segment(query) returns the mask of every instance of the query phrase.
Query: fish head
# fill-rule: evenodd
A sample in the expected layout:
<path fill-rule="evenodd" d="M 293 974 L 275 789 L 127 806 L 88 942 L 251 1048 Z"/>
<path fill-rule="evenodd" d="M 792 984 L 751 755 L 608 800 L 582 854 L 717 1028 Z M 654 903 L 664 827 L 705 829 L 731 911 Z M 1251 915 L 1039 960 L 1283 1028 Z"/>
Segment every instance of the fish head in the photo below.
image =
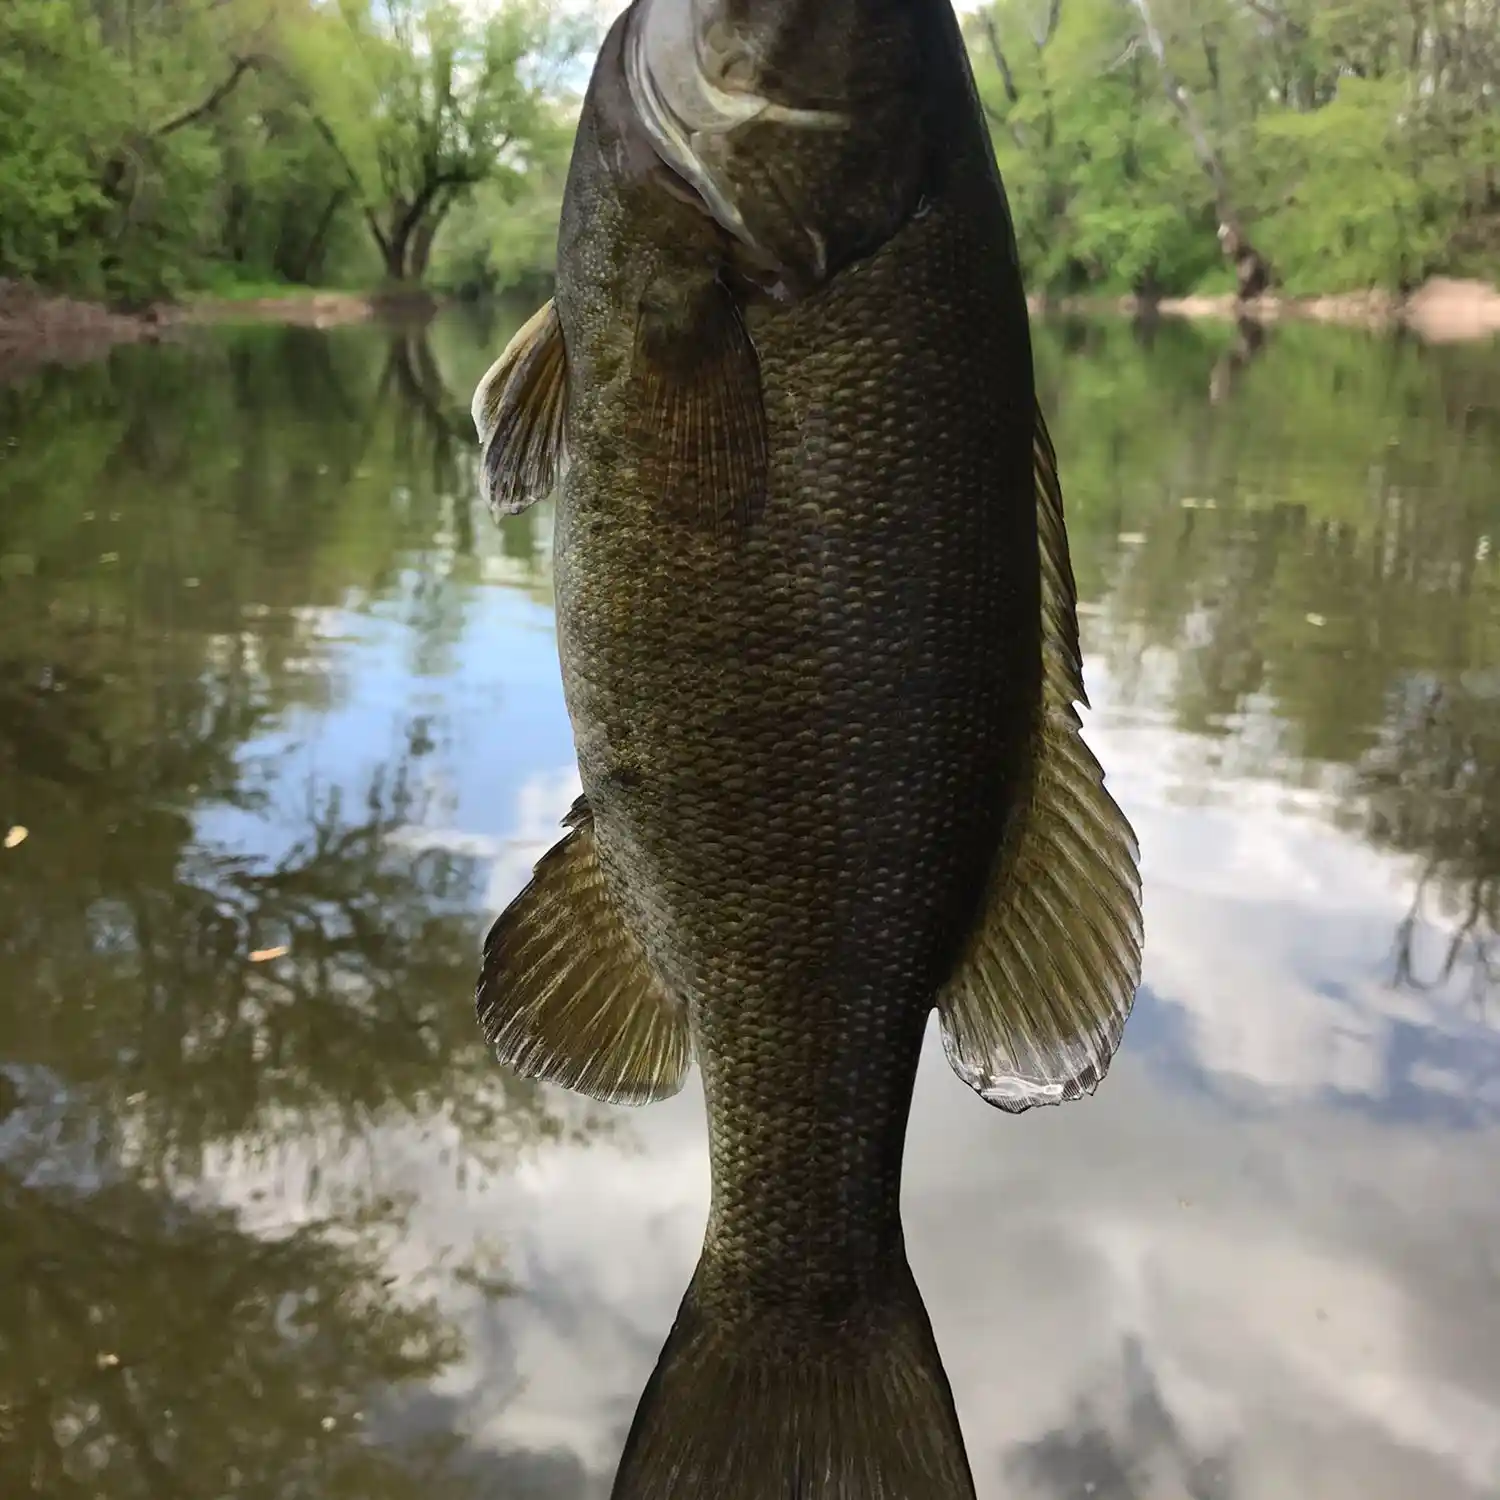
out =
<path fill-rule="evenodd" d="M 918 205 L 930 150 L 923 54 L 933 30 L 924 13 L 949 0 L 636 0 L 625 22 L 621 59 L 630 105 L 653 150 L 680 186 L 732 238 L 734 266 L 750 281 L 786 300 L 812 291 L 853 260 L 878 248 Z"/>

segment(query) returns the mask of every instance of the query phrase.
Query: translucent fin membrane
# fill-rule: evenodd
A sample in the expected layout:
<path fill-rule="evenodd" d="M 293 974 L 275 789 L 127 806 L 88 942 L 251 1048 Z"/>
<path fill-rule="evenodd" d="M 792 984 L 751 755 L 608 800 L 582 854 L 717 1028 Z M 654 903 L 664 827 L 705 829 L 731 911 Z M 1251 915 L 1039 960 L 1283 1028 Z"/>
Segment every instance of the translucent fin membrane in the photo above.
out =
<path fill-rule="evenodd" d="M 608 1103 L 641 1104 L 673 1095 L 681 1088 L 690 1060 L 690 1033 L 685 1009 L 664 992 L 649 970 L 643 952 L 618 919 L 599 867 L 592 815 L 585 798 L 580 798 L 566 819 L 572 831 L 539 861 L 532 880 L 496 921 L 486 941 L 475 1005 L 484 1034 L 499 1058 L 525 1076 L 546 1079 Z"/>
<path fill-rule="evenodd" d="M 516 334 L 476 388 L 471 414 L 481 441 L 483 486 L 487 501 L 497 518 L 518 513 L 552 492 L 561 477 L 565 461 L 565 429 L 568 388 L 564 343 L 555 304 L 550 299 Z"/>
<path fill-rule="evenodd" d="M 1034 452 L 1041 570 L 1043 686 L 1030 797 L 1005 842 L 992 877 L 987 904 L 961 963 L 938 1000 L 945 1045 L 952 1068 L 988 1102 L 1012 1112 L 1080 1097 L 1095 1090 L 1119 1044 L 1139 980 L 1143 935 L 1137 841 L 1130 825 L 1105 788 L 1102 768 L 1083 740 L 1075 703 L 1085 702 L 1076 605 L 1054 449 L 1038 412 Z"/>

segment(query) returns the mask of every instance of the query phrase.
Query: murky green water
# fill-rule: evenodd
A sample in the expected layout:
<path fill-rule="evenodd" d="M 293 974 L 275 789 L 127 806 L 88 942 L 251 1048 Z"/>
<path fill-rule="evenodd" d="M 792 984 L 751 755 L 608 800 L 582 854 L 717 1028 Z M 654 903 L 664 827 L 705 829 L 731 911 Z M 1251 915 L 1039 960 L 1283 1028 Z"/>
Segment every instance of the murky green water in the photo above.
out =
<path fill-rule="evenodd" d="M 0 1495 L 160 1499 L 599 1496 L 697 1250 L 708 1191 L 699 1095 L 637 1113 L 594 1109 L 499 1074 L 478 1042 L 469 996 L 480 935 L 554 834 L 577 785 L 553 649 L 547 512 L 494 527 L 474 505 L 467 394 L 506 332 L 452 320 L 422 337 L 379 330 L 218 334 L 188 348 L 123 350 L 108 367 L 44 374 L 0 394 L 0 829 L 24 828 L 0 854 Z M 1145 346 L 1123 327 L 1044 331 L 1038 354 L 1067 489 L 1094 707 L 1087 726 L 1146 850 L 1147 977 L 1121 1058 L 1095 1101 L 1012 1120 L 984 1107 L 931 1056 L 919 1084 L 906 1189 L 910 1252 L 946 1356 L 984 1498 L 1475 1500 L 1500 1488 L 1500 350 L 1425 350 L 1334 330 L 1283 329 L 1252 359 L 1228 331 L 1165 327 Z"/>

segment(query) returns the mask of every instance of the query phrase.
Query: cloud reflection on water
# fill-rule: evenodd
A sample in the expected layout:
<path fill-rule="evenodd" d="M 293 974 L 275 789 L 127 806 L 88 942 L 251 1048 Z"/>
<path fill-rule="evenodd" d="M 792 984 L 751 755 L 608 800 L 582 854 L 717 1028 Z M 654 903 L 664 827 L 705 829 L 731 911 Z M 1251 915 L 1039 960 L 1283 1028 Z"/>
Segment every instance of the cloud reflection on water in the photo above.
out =
<path fill-rule="evenodd" d="M 281 1409 L 247 1413 L 272 1458 L 322 1400 L 358 1405 L 398 1456 L 433 1438 L 480 1494 L 558 1500 L 600 1496 L 698 1250 L 709 1188 L 699 1087 L 643 1112 L 605 1111 L 491 1076 L 467 1011 L 472 958 L 487 920 L 520 887 L 578 789 L 552 644 L 545 509 L 494 528 L 468 504 L 472 457 L 448 435 L 437 465 L 417 459 L 399 423 L 284 410 L 285 369 L 307 366 L 308 344 L 264 336 L 208 354 L 153 350 L 152 379 L 71 377 L 99 408 L 87 421 L 32 404 L 2 551 L 37 562 L 0 601 L 9 657 L 0 662 L 0 764 L 23 781 L 32 836 L 8 866 L 10 979 L 25 986 L 0 1065 L 0 1215 L 96 1283 L 128 1327 L 171 1332 L 152 1345 L 162 1391 L 204 1338 L 163 1259 L 186 1243 L 203 1266 L 244 1265 L 245 1332 L 212 1347 L 286 1376 Z M 1483 395 L 1457 354 L 1438 365 L 1331 335 L 1279 334 L 1216 417 L 1200 404 L 1213 352 L 1163 334 L 1150 355 L 1097 329 L 1064 361 L 1043 342 L 1086 616 L 1089 734 L 1142 838 L 1146 865 L 1147 977 L 1119 1059 L 1095 1100 L 1013 1119 L 989 1110 L 952 1077 L 931 1034 L 914 1108 L 905 1199 L 910 1250 L 953 1379 L 983 1497 L 1480 1499 L 1500 1490 L 1500 1037 L 1470 949 L 1442 983 L 1397 983 L 1410 946 L 1425 977 L 1441 974 L 1447 931 L 1494 891 L 1500 798 L 1493 775 L 1494 574 L 1469 567 L 1489 534 L 1486 449 L 1459 445 L 1440 414 Z M 346 1308 L 381 1308 L 391 1325 L 359 1358 L 310 1364 L 259 1306 L 300 1280 Z M 285 911 L 292 892 L 307 937 L 282 968 L 242 973 L 237 945 L 201 953 L 191 939 L 233 894 L 238 935 Z M 61 523 L 97 486 L 56 477 L 62 445 L 113 477 L 122 567 L 99 567 L 88 515 Z M 94 1390 L 91 1349 L 79 1373 L 37 1353 L 14 1363 L 0 1403 Z M 312 345 L 362 408 L 383 335 L 367 329 Z M 296 989 L 329 909 L 362 919 L 340 940 L 326 985 Z M 90 1236 L 113 1225 L 135 1235 L 152 1275 L 114 1276 Z M 1365 515 L 1369 449 L 1415 400 L 1400 449 L 1381 450 L 1379 527 Z M 111 435 L 124 428 L 182 440 L 182 478 Z M 391 1353 L 406 1318 L 431 1331 L 433 1357 L 416 1363 Z M 278 444 L 246 418 L 244 390 L 261 391 Z M 1452 887 L 1407 928 L 1417 881 Z M 278 463 L 241 492 L 220 471 L 252 473 L 249 457 Z M 371 1471 L 403 1495 L 413 1483 L 382 1459 Z M 261 1251 L 300 1230 L 300 1262 Z M 463 343 L 465 388 L 491 355 Z M 1302 410 L 1343 418 L 1332 441 Z M 69 1228 L 64 1193 L 94 1215 Z M 378 880 L 385 921 L 364 919 Z M 364 1215 L 381 1233 L 350 1248 Z"/>

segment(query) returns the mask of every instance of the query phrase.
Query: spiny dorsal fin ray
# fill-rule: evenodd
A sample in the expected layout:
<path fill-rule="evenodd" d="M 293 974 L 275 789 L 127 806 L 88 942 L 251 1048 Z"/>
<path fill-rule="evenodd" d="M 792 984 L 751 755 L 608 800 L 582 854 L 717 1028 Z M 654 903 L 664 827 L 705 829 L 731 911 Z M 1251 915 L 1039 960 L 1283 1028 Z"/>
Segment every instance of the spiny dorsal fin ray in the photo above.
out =
<path fill-rule="evenodd" d="M 1104 786 L 1103 770 L 1083 739 L 1076 703 L 1085 702 L 1075 594 L 1054 451 L 1039 410 L 1033 447 L 1041 570 L 1043 684 L 1030 792 L 997 857 L 984 908 L 963 957 L 938 1000 L 945 1045 L 953 1070 L 989 1102 L 1012 1112 L 1091 1094 L 1105 1074 L 1122 1035 L 1140 977 L 1143 931 L 1137 842 L 1130 825 Z"/>
<path fill-rule="evenodd" d="M 493 925 L 485 945 L 475 1005 L 484 1035 L 500 1059 L 525 1076 L 548 1080 L 606 1102 L 637 1105 L 668 1097 L 680 1090 L 691 1058 L 687 1011 L 660 987 L 638 944 L 618 919 L 600 868 L 592 814 L 586 798 L 580 797 L 565 820 L 571 831 L 540 859 L 531 880 Z"/>
<path fill-rule="evenodd" d="M 566 458 L 565 439 L 568 388 L 564 341 L 554 302 L 550 299 L 516 334 L 480 382 L 472 402 L 472 416 L 482 445 L 481 468 L 485 496 L 496 518 L 516 514 L 551 493 L 561 477 Z"/>

